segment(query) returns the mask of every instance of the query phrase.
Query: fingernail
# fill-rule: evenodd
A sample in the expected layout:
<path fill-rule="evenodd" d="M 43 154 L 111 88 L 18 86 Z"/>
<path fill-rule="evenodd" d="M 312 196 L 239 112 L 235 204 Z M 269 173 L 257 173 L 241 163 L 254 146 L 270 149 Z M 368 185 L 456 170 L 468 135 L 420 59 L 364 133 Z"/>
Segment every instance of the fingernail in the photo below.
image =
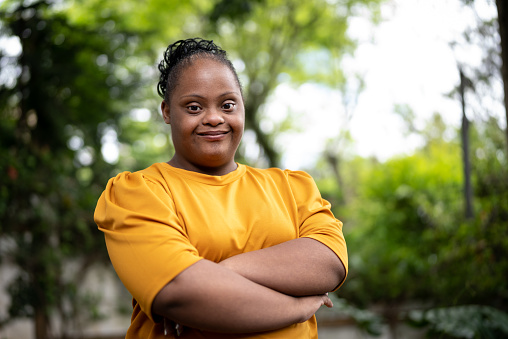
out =
<path fill-rule="evenodd" d="M 175 328 L 177 336 L 180 336 L 181 335 L 183 331 L 183 327 L 179 324 L 176 324 Z"/>

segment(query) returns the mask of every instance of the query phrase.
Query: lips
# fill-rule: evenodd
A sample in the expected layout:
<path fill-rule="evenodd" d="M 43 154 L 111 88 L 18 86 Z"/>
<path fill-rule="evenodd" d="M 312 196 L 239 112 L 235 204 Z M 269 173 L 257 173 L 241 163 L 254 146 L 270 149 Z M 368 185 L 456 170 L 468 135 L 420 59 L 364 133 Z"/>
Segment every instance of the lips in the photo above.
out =
<path fill-rule="evenodd" d="M 205 140 L 214 141 L 222 140 L 229 132 L 230 131 L 214 130 L 212 131 L 208 131 L 198 132 L 197 135 L 205 139 Z"/>
<path fill-rule="evenodd" d="M 209 131 L 199 132 L 196 134 L 203 136 L 208 136 L 223 135 L 228 133 L 230 131 L 218 131 L 212 130 L 214 131 Z"/>

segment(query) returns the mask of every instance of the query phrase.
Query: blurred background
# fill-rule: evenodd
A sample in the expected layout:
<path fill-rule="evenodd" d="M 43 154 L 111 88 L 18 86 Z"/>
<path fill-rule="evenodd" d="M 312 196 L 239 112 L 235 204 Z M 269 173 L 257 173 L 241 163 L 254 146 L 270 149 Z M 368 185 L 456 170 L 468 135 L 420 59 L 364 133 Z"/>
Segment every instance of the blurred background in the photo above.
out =
<path fill-rule="evenodd" d="M 122 171 L 135 171 L 172 157 L 169 127 L 162 122 L 156 90 L 158 63 L 167 45 L 177 40 L 197 36 L 212 39 L 229 52 L 245 89 L 246 131 L 238 153 L 238 161 L 254 166 L 302 169 L 313 175 L 324 197 L 332 203 L 335 216 L 343 221 L 349 254 L 349 276 L 344 286 L 334 294 L 335 309 L 318 311 L 320 338 L 508 338 L 508 141 L 506 102 L 508 87 L 508 3 L 503 0 L 197 0 L 182 1 L 168 0 L 0 0 L 0 338 L 122 338 L 130 322 L 130 299 L 110 265 L 103 239 L 92 218 L 95 205 L 109 178 Z"/>

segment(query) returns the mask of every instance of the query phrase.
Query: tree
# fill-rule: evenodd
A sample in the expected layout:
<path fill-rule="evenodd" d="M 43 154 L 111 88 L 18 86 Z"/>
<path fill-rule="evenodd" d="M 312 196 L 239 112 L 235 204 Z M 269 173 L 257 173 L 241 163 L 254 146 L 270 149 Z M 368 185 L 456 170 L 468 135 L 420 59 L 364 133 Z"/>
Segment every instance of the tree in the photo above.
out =
<path fill-rule="evenodd" d="M 506 276 L 508 272 L 508 261 L 504 255 L 508 249 L 506 224 L 508 220 L 508 180 L 505 169 L 503 131 L 495 118 L 471 126 L 471 148 L 475 157 L 472 163 L 472 180 L 476 194 L 476 214 L 471 220 L 464 217 L 462 203 L 462 184 L 460 132 L 455 130 L 456 138 L 446 142 L 442 136 L 449 130 L 437 113 L 419 133 L 424 136 L 426 143 L 412 155 L 396 157 L 383 163 L 357 158 L 347 162 L 346 180 L 354 184 L 356 191 L 346 208 L 341 208 L 341 217 L 345 222 L 351 270 L 347 282 L 338 293 L 354 305 L 361 307 L 376 307 L 393 329 L 400 319 L 411 314 L 411 308 L 437 310 L 442 307 L 453 307 L 461 305 L 487 305 L 505 312 L 508 308 Z M 457 319 L 464 319 L 456 314 Z"/>
<path fill-rule="evenodd" d="M 261 161 L 256 165 L 265 166 L 279 166 L 280 151 L 275 144 L 275 136 L 282 126 L 276 126 L 271 130 L 263 129 L 264 105 L 276 86 L 290 76 L 290 82 L 296 84 L 311 81 L 338 87 L 343 83 L 343 77 L 339 66 L 340 56 L 354 49 L 354 43 L 347 37 L 348 17 L 360 13 L 371 13 L 373 20 L 377 18 L 379 0 L 350 0 L 338 3 L 322 0 L 304 2 L 292 0 L 218 0 L 207 2 L 196 0 L 185 2 L 168 2 L 150 1 L 146 3 L 131 1 L 121 2 L 89 0 L 85 2 L 75 2 L 70 10 L 71 17 L 77 22 L 95 22 L 95 13 L 117 13 L 115 20 L 116 27 L 142 33 L 141 47 L 151 54 L 152 61 L 161 58 L 159 51 L 175 40 L 195 36 L 213 39 L 226 49 L 235 61 L 245 88 L 246 118 L 246 129 L 253 131 L 261 150 Z M 243 156 L 241 147 L 239 157 Z"/>
<path fill-rule="evenodd" d="M 352 0 L 335 4 L 322 0 L 307 2 L 266 0 L 205 2 L 198 0 L 179 2 L 100 1 L 96 0 L 60 2 L 47 0 L 23 1 L 7 0 L 0 5 L 1 35 L 20 43 L 20 55 L 0 54 L 0 172 L 0 235 L 2 260 L 14 263 L 20 271 L 10 286 L 11 303 L 10 318 L 34 317 L 37 338 L 47 338 L 59 331 L 50 327 L 49 317 L 57 315 L 65 323 L 60 332 L 65 336 L 65 324 L 73 323 L 77 314 L 78 283 L 93 262 L 107 261 L 102 235 L 98 232 L 92 218 L 97 198 L 109 178 L 120 171 L 138 169 L 160 159 L 166 160 L 172 151 L 167 140 L 166 127 L 162 123 L 152 124 L 146 115 L 158 118 L 154 93 L 156 78 L 154 61 L 160 58 L 161 49 L 178 38 L 200 35 L 215 38 L 245 68 L 239 72 L 245 78 L 248 128 L 254 130 L 270 164 L 277 165 L 279 152 L 274 145 L 273 133 L 259 128 L 263 105 L 285 73 L 290 74 L 294 83 L 312 80 L 335 85 L 342 82 L 337 66 L 332 76 L 327 66 L 337 62 L 341 53 L 352 49 L 354 44 L 346 38 L 347 16 L 361 8 L 370 7 L 375 13 L 378 0 Z M 66 277 L 65 268 L 70 259 L 79 264 L 76 275 Z M 105 158 L 107 146 L 113 144 L 120 157 Z M 311 61 L 316 54 L 323 56 L 325 62 L 317 64 Z M 229 14 L 242 12 L 241 18 Z M 207 34 L 215 24 L 215 33 Z"/>
<path fill-rule="evenodd" d="M 93 222 L 93 211 L 97 198 L 114 168 L 101 157 L 102 139 L 109 126 L 114 126 L 136 84 L 135 72 L 121 77 L 123 54 L 132 54 L 135 44 L 128 41 L 128 35 L 113 31 L 105 19 L 94 29 L 74 25 L 48 1 L 23 2 L 7 1 L 1 7 L 2 35 L 19 42 L 21 49 L 20 55 L 0 55 L 0 62 L 5 71 L 0 86 L 0 172 L 0 212 L 1 242 L 10 245 L 2 247 L 1 258 L 18 266 L 17 276 L 8 288 L 11 297 L 10 318 L 29 317 L 35 319 L 35 333 L 37 338 L 48 338 L 60 331 L 50 328 L 50 315 L 58 315 L 65 326 L 72 322 L 79 311 L 77 286 L 87 268 L 94 262 L 107 260 L 103 239 Z M 72 259 L 78 264 L 77 274 L 68 278 L 65 273 L 66 264 Z"/>
<path fill-rule="evenodd" d="M 464 178 L 464 191 L 465 213 L 466 218 L 472 218 L 474 213 L 472 201 L 473 197 L 471 181 L 471 170 L 469 138 L 469 127 L 470 123 L 466 114 L 465 93 L 466 87 L 472 87 L 467 85 L 471 81 L 465 77 L 461 69 L 459 69 L 460 77 L 460 84 L 459 89 L 461 101 L 462 111 L 461 139 L 462 141 L 463 166 Z"/>
<path fill-rule="evenodd" d="M 498 16 L 492 20 L 483 21 L 479 20 L 477 30 L 471 30 L 465 33 L 467 41 L 471 42 L 474 34 L 481 38 L 476 40 L 481 42 L 485 51 L 484 69 L 480 70 L 476 70 L 476 76 L 471 80 L 475 81 L 490 82 L 492 77 L 500 77 L 503 88 L 503 99 L 506 122 L 505 135 L 505 151 L 508 155 L 508 10 L 506 1 L 500 0 L 495 1 Z M 477 1 L 473 0 L 461 0 L 466 4 L 474 8 L 474 6 Z M 495 42 L 492 43 L 493 37 Z"/>
<path fill-rule="evenodd" d="M 498 26 L 501 43 L 501 57 L 502 61 L 501 72 L 503 81 L 504 89 L 504 102 L 506 117 L 507 126 L 505 130 L 506 142 L 506 151 L 508 155 L 508 6 L 505 1 L 501 0 L 496 0 L 497 9 L 498 13 Z"/>
<path fill-rule="evenodd" d="M 343 77 L 337 65 L 341 55 L 354 49 L 354 43 L 346 36 L 347 18 L 361 9 L 371 11 L 374 18 L 378 8 L 376 0 L 337 2 L 317 0 L 304 2 L 292 0 L 277 1 L 273 0 L 244 1 L 238 0 L 232 2 L 222 0 L 215 3 L 215 8 L 210 17 L 216 37 L 224 48 L 241 61 L 241 74 L 245 89 L 246 115 L 246 128 L 254 132 L 268 166 L 279 166 L 280 152 L 274 144 L 274 136 L 278 130 L 263 130 L 261 122 L 263 118 L 263 106 L 277 85 L 283 82 L 283 78 L 289 76 L 292 83 L 298 84 L 307 81 L 324 83 L 336 88 L 342 84 Z"/>

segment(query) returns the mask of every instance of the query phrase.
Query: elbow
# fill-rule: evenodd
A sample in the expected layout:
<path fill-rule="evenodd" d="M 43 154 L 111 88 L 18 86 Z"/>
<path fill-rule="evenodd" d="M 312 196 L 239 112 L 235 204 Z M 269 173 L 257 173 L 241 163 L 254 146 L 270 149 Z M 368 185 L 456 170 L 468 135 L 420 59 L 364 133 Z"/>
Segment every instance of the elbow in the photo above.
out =
<path fill-rule="evenodd" d="M 323 294 L 329 292 L 335 291 L 341 286 L 344 281 L 346 277 L 346 272 L 345 267 L 340 259 L 337 257 L 336 261 L 329 263 L 325 270 L 318 273 L 320 278 L 320 283 L 316 285 L 317 289 L 311 294 Z"/>
<path fill-rule="evenodd" d="M 174 280 L 163 287 L 159 292 L 154 299 L 152 303 L 151 311 L 154 318 L 160 317 L 171 318 L 172 312 L 173 309 L 178 306 L 181 302 L 180 298 L 181 294 L 175 293 Z"/>
<path fill-rule="evenodd" d="M 341 286 L 346 278 L 346 271 L 345 266 L 342 261 L 338 257 L 338 262 L 334 267 L 334 283 L 332 287 L 332 291 L 337 289 L 337 288 Z"/>

